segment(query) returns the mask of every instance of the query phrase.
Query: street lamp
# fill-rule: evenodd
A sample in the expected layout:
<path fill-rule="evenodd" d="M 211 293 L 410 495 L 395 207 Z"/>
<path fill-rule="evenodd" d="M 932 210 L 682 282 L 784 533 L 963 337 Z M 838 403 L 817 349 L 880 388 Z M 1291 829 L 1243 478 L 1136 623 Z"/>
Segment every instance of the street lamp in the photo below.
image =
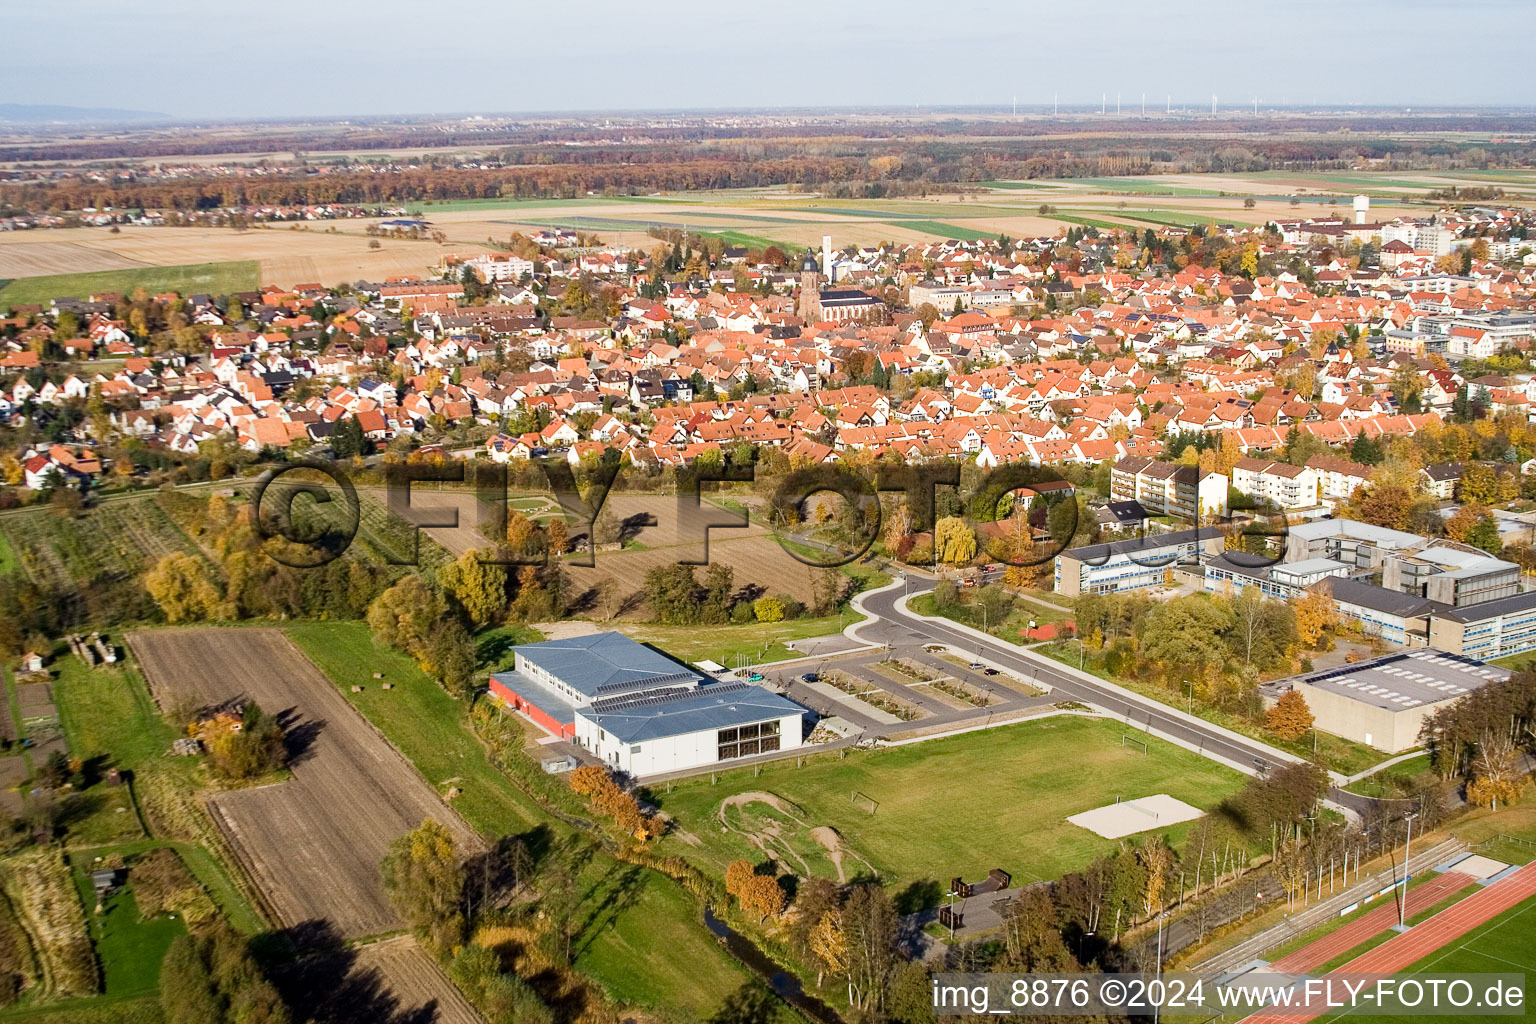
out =
<path fill-rule="evenodd" d="M 1070 641 L 1079 643 L 1080 651 L 1080 661 L 1079 668 L 1081 672 L 1083 669 L 1085 647 L 1081 638 L 1077 637 L 1072 637 Z"/>
<path fill-rule="evenodd" d="M 1188 690 L 1187 713 L 1192 715 L 1192 701 L 1193 691 L 1192 682 L 1189 680 L 1183 680 Z"/>
<path fill-rule="evenodd" d="M 1399 902 L 1399 920 L 1398 931 L 1406 931 L 1405 914 L 1408 884 L 1411 877 L 1410 857 L 1411 853 L 1411 824 L 1413 819 L 1418 816 L 1418 811 L 1406 815 L 1407 830 L 1405 841 L 1404 868 L 1404 876 L 1401 895 Z"/>

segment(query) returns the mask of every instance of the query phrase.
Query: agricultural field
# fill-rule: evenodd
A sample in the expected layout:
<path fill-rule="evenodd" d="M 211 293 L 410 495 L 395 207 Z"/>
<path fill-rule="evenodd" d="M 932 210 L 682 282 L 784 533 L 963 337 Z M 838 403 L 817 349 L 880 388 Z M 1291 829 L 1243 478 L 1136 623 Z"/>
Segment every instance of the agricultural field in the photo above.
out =
<path fill-rule="evenodd" d="M 102 972 L 102 993 L 108 997 L 146 995 L 157 992 L 161 962 L 166 951 L 175 938 L 187 932 L 184 922 L 175 916 L 160 915 L 143 918 L 131 884 L 108 896 L 100 913 L 94 912 L 95 901 L 87 866 L 77 864 L 72 871 L 81 904 L 86 909 L 91 938 Z"/>
<path fill-rule="evenodd" d="M 172 847 L 235 928 L 251 935 L 264 926 L 242 891 L 208 846 L 218 840 L 192 794 L 206 783 L 198 760 L 166 756 L 179 731 L 158 712 L 138 671 L 128 664 L 90 669 L 71 656 L 55 663 L 54 697 L 58 705 L 60 721 L 72 751 L 104 768 L 115 767 L 132 772 L 133 792 L 98 782 L 78 794 L 79 808 L 65 820 L 65 842 L 75 855 L 103 856 L 114 853 L 131 859 L 159 845 Z M 144 816 L 160 838 L 148 839 L 132 800 L 136 794 Z"/>
<path fill-rule="evenodd" d="M 363 621 L 297 623 L 285 628 L 286 635 L 328 678 L 342 696 L 412 762 L 430 786 L 441 792 L 451 785 L 459 789 L 453 808 L 487 839 L 533 827 L 542 819 L 537 807 L 488 762 L 482 746 L 468 730 L 463 702 L 457 701 L 424 674 L 410 657 L 375 644 Z M 382 672 L 383 680 L 372 679 L 373 672 Z M 392 690 L 382 690 L 382 682 L 392 683 Z"/>
<path fill-rule="evenodd" d="M 1359 171 L 1344 173 L 1188 174 L 976 183 L 973 193 L 887 199 L 824 199 L 814 194 L 775 188 L 552 200 L 471 200 L 416 204 L 414 209 L 448 237 L 445 245 L 423 240 L 379 239 L 380 249 L 370 249 L 366 218 L 298 229 L 282 226 L 235 231 L 223 228 L 124 227 L 117 235 L 97 227 L 0 234 L 0 279 L 17 279 L 0 291 L 0 306 L 98 290 L 127 291 L 139 283 L 188 291 L 218 291 L 217 281 L 240 281 L 237 290 L 268 284 L 336 283 L 424 272 L 445 253 L 485 250 L 488 242 L 555 226 L 597 233 L 605 243 L 649 251 L 658 244 L 648 229 L 683 229 L 758 248 L 772 243 L 786 250 L 817 246 L 826 234 L 838 245 L 1052 234 L 1074 224 L 1126 225 L 1219 223 L 1254 224 L 1312 213 L 1348 212 L 1351 195 L 1371 195 L 1375 217 L 1424 212 L 1422 197 L 1435 188 L 1496 185 L 1514 194 L 1536 194 L 1536 176 L 1524 174 Z M 1059 209 L 1040 215 L 1042 202 Z"/>
<path fill-rule="evenodd" d="M 209 811 L 283 924 L 291 926 L 321 918 L 331 921 L 342 935 L 352 938 L 394 930 L 400 923 L 383 896 L 377 868 L 390 841 L 431 817 L 452 828 L 465 850 L 478 849 L 479 839 L 368 722 L 349 705 L 333 685 L 277 629 L 155 629 L 132 634 L 128 640 L 161 707 L 214 703 L 245 695 L 282 718 L 290 741 L 292 780 L 281 784 L 220 793 L 209 801 Z M 205 671 L 210 663 L 221 666 L 216 676 Z"/>
<path fill-rule="evenodd" d="M 0 520 L 0 525 L 19 564 L 39 586 L 52 593 L 70 593 L 91 582 L 122 580 L 136 575 L 167 553 L 196 553 L 192 544 L 150 494 L 139 497 L 107 501 L 74 517 L 64 517 L 44 508 L 9 513 Z"/>
<path fill-rule="evenodd" d="M 686 559 L 703 564 L 706 554 L 702 528 L 684 526 L 679 520 L 677 499 L 670 495 L 613 493 L 604 504 L 620 524 L 633 523 L 631 546 L 622 551 L 598 551 L 594 567 L 575 564 L 577 554 L 568 558 L 566 567 L 576 599 L 577 613 L 602 620 L 616 619 L 634 621 L 650 617 L 644 600 L 645 576 L 651 569 Z M 804 602 L 810 597 L 816 570 L 787 554 L 766 528 L 754 518 L 743 528 L 717 528 L 710 531 L 707 549 L 709 563 L 723 563 L 733 568 L 737 589 L 752 594 L 788 594 Z M 487 547 L 492 543 L 480 530 L 478 499 L 468 490 L 413 490 L 412 506 L 421 509 L 456 509 L 459 515 L 457 527 L 422 527 L 421 532 L 455 556 L 469 550 Z M 512 498 L 510 505 L 539 522 L 547 518 L 548 498 L 534 505 L 528 496 Z M 705 515 L 724 518 L 724 511 L 706 506 Z M 584 524 L 571 524 L 571 535 L 584 531 Z M 786 623 L 785 639 L 793 636 L 793 627 Z"/>
<path fill-rule="evenodd" d="M 378 1022 L 421 1022 L 425 1024 L 482 1024 L 481 1018 L 433 961 L 410 936 L 400 936 L 309 959 L 280 974 L 276 981 L 291 1005 L 305 1006 L 315 1020 L 335 1024 L 374 1024 Z"/>
<path fill-rule="evenodd" d="M 331 285 L 363 279 L 377 281 L 396 274 L 423 274 L 447 251 L 483 250 L 486 234 L 458 236 L 446 247 L 428 240 L 379 239 L 380 248 L 370 249 L 365 220 L 345 220 L 328 227 L 291 228 L 286 226 L 237 231 L 212 227 L 124 227 L 117 235 L 104 228 L 72 228 L 41 231 L 0 233 L 0 278 L 20 278 L 6 288 L 33 290 L 23 279 L 104 271 L 91 287 L 103 290 L 130 291 L 146 269 L 196 268 L 199 275 L 211 272 L 205 268 L 240 266 L 238 291 L 274 283 L 282 288 L 311 281 Z M 16 298 L 7 290 L 0 302 L 36 301 Z M 511 232 L 502 229 L 494 234 L 503 238 Z M 199 284 L 192 290 L 209 291 L 209 287 Z"/>
<path fill-rule="evenodd" d="M 1018 883 L 1055 878 L 1118 846 L 1066 821 L 1066 816 L 1123 799 L 1165 793 L 1207 810 L 1241 787 L 1238 773 L 1138 732 L 1134 743 L 1122 745 L 1120 724 L 1070 714 L 888 750 L 809 760 L 800 768 L 790 761 L 720 776 L 717 785 L 705 778 L 651 791 L 651 798 L 678 823 L 678 831 L 664 841 L 667 850 L 720 871 L 733 859 L 775 856 L 793 871 L 834 877 L 871 868 L 893 887 L 959 875 L 975 879 L 996 866 L 1011 872 Z M 1186 824 L 1163 830 L 1177 841 L 1190 827 Z M 1073 764 L 1074 772 L 1063 775 L 1061 765 Z"/>
<path fill-rule="evenodd" d="M 354 622 L 299 623 L 285 629 L 291 640 L 325 672 L 343 696 L 439 789 L 451 785 L 459 791 L 453 807 L 485 837 L 530 833 L 560 840 L 571 837 L 569 825 L 543 812 L 520 786 L 494 767 L 464 721 L 464 707 L 424 675 L 408 657 L 374 646 L 365 624 Z M 596 854 L 586 865 L 580 876 L 581 899 L 575 915 L 583 924 L 573 943 L 578 969 L 592 976 L 618 1003 L 686 1009 L 686 1019 L 704 1020 L 745 976 L 705 931 L 695 902 L 668 880 Z M 496 653 L 484 649 L 535 637 L 489 630 L 482 637 L 482 662 Z M 381 671 L 394 688 L 384 692 L 371 672 Z"/>
<path fill-rule="evenodd" d="M 139 266 L 74 273 L 51 274 L 44 271 L 38 276 L 19 276 L 0 290 L 0 308 L 22 304 L 45 304 L 55 297 L 72 296 L 81 298 L 106 291 L 128 294 L 141 287 L 151 294 L 173 291 L 183 294 L 224 294 L 236 291 L 252 291 L 259 287 L 257 262 L 249 260 L 218 263 L 206 263 L 177 266 Z M 21 268 L 18 264 L 29 264 L 37 275 L 36 254 L 25 254 L 19 259 L 10 251 L 16 247 L 0 245 L 0 265 L 14 272 Z"/>

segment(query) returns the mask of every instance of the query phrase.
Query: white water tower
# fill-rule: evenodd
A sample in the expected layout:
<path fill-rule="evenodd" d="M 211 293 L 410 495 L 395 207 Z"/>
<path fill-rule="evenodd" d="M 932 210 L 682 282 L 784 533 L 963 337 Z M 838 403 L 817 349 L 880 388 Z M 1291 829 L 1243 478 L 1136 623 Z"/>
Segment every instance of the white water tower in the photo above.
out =
<path fill-rule="evenodd" d="M 1354 219 L 1356 224 L 1366 224 L 1369 211 L 1370 203 L 1369 197 L 1364 195 L 1356 195 L 1353 200 Z"/>
<path fill-rule="evenodd" d="M 834 279 L 834 271 L 832 245 L 832 239 L 830 235 L 824 235 L 822 241 L 822 272 L 828 283 L 832 283 Z"/>

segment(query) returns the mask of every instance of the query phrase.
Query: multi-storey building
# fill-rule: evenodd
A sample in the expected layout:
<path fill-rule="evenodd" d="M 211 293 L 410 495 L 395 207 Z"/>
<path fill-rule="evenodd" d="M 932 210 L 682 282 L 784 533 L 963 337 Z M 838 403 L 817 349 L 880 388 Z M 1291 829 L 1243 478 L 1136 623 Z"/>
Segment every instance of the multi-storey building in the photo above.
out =
<path fill-rule="evenodd" d="M 1319 483 L 1316 471 L 1306 466 L 1297 467 L 1284 463 L 1243 457 L 1234 464 L 1231 475 L 1231 488 L 1258 502 L 1266 502 L 1282 512 L 1316 507 L 1319 503 Z"/>
<path fill-rule="evenodd" d="M 1111 499 L 1115 501 L 1137 501 L 1151 514 L 1174 516 L 1197 522 L 1207 516 L 1227 513 L 1227 493 L 1229 481 L 1226 475 L 1141 456 L 1131 456 L 1114 464 L 1111 475 Z"/>

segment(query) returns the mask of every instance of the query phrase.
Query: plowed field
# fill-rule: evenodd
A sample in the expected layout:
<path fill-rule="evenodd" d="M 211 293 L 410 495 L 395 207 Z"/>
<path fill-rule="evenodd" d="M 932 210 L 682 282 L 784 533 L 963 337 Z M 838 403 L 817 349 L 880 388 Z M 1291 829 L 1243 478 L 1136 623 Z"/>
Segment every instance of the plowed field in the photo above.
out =
<path fill-rule="evenodd" d="M 219 702 L 247 695 L 284 722 L 290 742 L 292 779 L 280 784 L 221 793 L 210 801 L 211 812 L 284 925 L 327 920 L 342 936 L 353 938 L 397 929 L 401 923 L 386 901 L 379 880 L 379 864 L 390 841 L 431 817 L 451 827 L 466 852 L 480 847 L 478 839 L 401 756 L 348 703 L 329 680 L 276 629 L 191 628 L 138 632 L 127 638 L 160 704 L 167 708 Z"/>

